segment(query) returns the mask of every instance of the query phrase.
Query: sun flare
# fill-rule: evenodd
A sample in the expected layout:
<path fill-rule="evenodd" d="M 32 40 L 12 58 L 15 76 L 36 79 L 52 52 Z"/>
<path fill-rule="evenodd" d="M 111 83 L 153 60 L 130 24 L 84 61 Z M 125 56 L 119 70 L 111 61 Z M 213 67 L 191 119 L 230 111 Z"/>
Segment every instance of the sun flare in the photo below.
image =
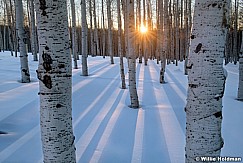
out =
<path fill-rule="evenodd" d="M 147 32 L 147 28 L 145 26 L 141 26 L 140 29 L 141 34 L 142 33 L 146 33 Z"/>

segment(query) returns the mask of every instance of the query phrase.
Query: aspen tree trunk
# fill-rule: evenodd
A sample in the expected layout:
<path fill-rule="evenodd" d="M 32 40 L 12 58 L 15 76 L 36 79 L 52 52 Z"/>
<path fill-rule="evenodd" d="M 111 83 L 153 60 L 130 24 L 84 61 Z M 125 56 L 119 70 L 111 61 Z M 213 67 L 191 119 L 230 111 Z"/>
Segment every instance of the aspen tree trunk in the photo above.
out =
<path fill-rule="evenodd" d="M 66 0 L 51 0 L 47 1 L 43 0 L 36 0 L 37 22 L 39 46 L 40 51 L 39 64 L 37 74 L 39 81 L 40 93 L 39 91 L 40 99 L 40 116 L 41 136 L 44 162 L 76 162 L 73 130 L 72 123 L 72 68 L 70 51 L 69 46 L 68 23 Z"/>
<path fill-rule="evenodd" d="M 239 6 L 238 0 L 235 0 L 235 11 L 234 22 L 233 37 L 233 58 L 234 64 L 236 64 L 238 59 L 238 40 L 237 36 L 238 22 L 238 4 Z"/>
<path fill-rule="evenodd" d="M 93 57 L 94 55 L 94 41 L 93 26 L 93 21 L 92 6 L 92 0 L 89 0 L 89 14 L 90 18 L 89 16 L 90 24 L 89 22 L 90 26 L 90 53 Z"/>
<path fill-rule="evenodd" d="M 139 26 L 140 28 L 142 26 L 142 22 L 141 19 L 142 21 L 141 16 L 141 0 L 137 0 L 138 10 L 138 20 Z M 140 34 L 139 37 L 139 42 L 140 40 L 139 45 L 139 62 L 141 65 L 142 61 L 142 38 Z"/>
<path fill-rule="evenodd" d="M 175 52 L 176 66 L 178 65 L 178 60 L 181 59 L 180 56 L 180 50 L 179 52 L 180 47 L 179 40 L 180 40 L 179 29 L 179 21 L 178 23 L 179 19 L 179 8 L 178 10 L 179 6 L 179 0 L 177 0 L 176 3 L 176 9 L 175 14 L 176 12 L 175 17 L 176 17 L 175 26 L 176 30 L 175 28 L 176 31 L 175 34 L 176 32 L 175 36 L 176 34 L 175 39 L 176 39 L 175 42 L 176 46 L 175 44 Z"/>
<path fill-rule="evenodd" d="M 104 0 L 102 0 L 102 28 L 103 26 L 102 30 L 103 28 L 102 33 L 102 48 L 103 58 L 105 58 L 106 54 L 105 55 L 106 51 L 106 34 L 105 25 L 104 10 Z"/>
<path fill-rule="evenodd" d="M 111 63 L 112 64 L 114 64 L 113 53 L 112 44 L 113 46 L 112 35 L 112 27 L 111 12 L 111 0 L 107 0 L 107 10 L 108 26 L 108 49 L 110 57 Z"/>
<path fill-rule="evenodd" d="M 88 72 L 87 59 L 88 55 L 87 54 L 87 39 L 88 31 L 86 15 L 86 4 L 85 0 L 81 0 L 81 8 L 82 24 L 82 75 L 84 76 L 88 76 Z"/>
<path fill-rule="evenodd" d="M 190 33 L 188 18 L 189 14 L 188 13 L 188 3 L 189 3 L 191 2 L 187 2 L 190 0 L 185 0 L 185 14 L 184 12 L 185 20 L 185 32 L 186 30 L 185 36 L 186 34 L 185 41 L 186 46 L 185 51 L 185 55 L 184 70 L 184 74 L 187 75 L 188 75 L 187 68 L 186 69 L 187 65 L 186 67 L 188 61 L 189 47 L 190 41 L 189 37 L 190 39 Z"/>
<path fill-rule="evenodd" d="M 18 46 L 17 35 L 17 31 L 16 27 L 17 29 L 16 24 L 16 9 L 14 13 L 13 9 L 12 0 L 9 0 L 10 6 L 10 11 L 12 19 L 13 25 L 12 31 L 13 33 L 13 46 L 15 53 L 15 57 L 17 57 L 17 50 Z"/>
<path fill-rule="evenodd" d="M 223 58 L 225 41 L 224 12 L 228 12 L 227 4 L 225 0 L 204 0 L 206 1 L 196 0 L 195 3 L 194 20 L 192 33 L 189 59 L 188 66 L 189 75 L 188 78 L 188 92 L 186 108 L 185 107 L 186 115 L 186 163 L 194 163 L 196 157 L 205 156 L 211 156 L 218 157 L 224 144 L 221 135 L 222 111 L 222 98 L 224 94 L 225 81 L 226 77 L 224 74 L 223 65 Z"/>
<path fill-rule="evenodd" d="M 76 19 L 75 8 L 75 4 L 74 0 L 70 0 L 71 7 L 72 21 L 72 52 L 74 65 L 74 69 L 78 69 L 77 58 L 78 54 L 77 49 L 78 48 L 77 45 L 77 40 L 76 25 Z"/>
<path fill-rule="evenodd" d="M 98 35 L 97 22 L 96 16 L 97 18 L 96 11 L 96 3 L 95 1 L 97 0 L 93 0 L 93 10 L 94 24 L 94 52 L 96 56 L 98 55 L 99 57 L 100 53 L 100 48 Z"/>
<path fill-rule="evenodd" d="M 159 76 L 160 83 L 165 83 L 164 75 L 166 62 L 165 55 L 165 41 L 164 37 L 165 31 L 164 32 L 163 28 L 165 24 L 164 19 L 164 12 L 165 14 L 164 5 L 164 0 L 159 0 L 159 6 L 161 7 L 159 7 L 161 11 L 160 12 L 160 23 L 159 27 L 160 33 L 160 41 L 159 45 L 160 53 L 161 65 L 160 74 L 160 78 Z"/>
<path fill-rule="evenodd" d="M 33 58 L 34 61 L 38 61 L 37 52 L 37 37 L 36 33 L 35 18 L 34 3 L 33 1 L 35 0 L 30 0 L 30 7 L 31 23 L 31 43 Z"/>
<path fill-rule="evenodd" d="M 160 41 L 162 38 L 160 34 L 161 31 L 160 26 L 160 10 L 162 10 L 158 7 L 160 7 L 159 4 L 159 0 L 156 0 L 156 28 L 157 26 L 156 35 L 156 55 L 155 53 L 157 64 L 159 64 L 159 59 L 160 51 L 159 44 L 160 46 Z"/>
<path fill-rule="evenodd" d="M 163 40 L 162 40 L 163 42 L 162 47 L 163 45 L 161 56 L 160 55 L 161 59 L 161 63 L 160 78 L 160 83 L 165 83 L 165 75 L 166 61 L 166 57 L 168 53 L 168 51 L 169 47 L 168 49 L 169 42 L 168 44 L 169 38 L 169 23 L 168 6 L 168 1 L 166 0 L 161 0 L 161 11 L 162 15 L 161 20 L 163 27 L 164 31 L 163 29 Z"/>
<path fill-rule="evenodd" d="M 181 11 L 180 26 L 180 61 L 183 61 L 183 57 L 185 54 L 185 32 L 183 22 L 183 16 L 184 18 L 183 11 L 183 6 L 184 2 L 185 1 L 181 0 Z"/>
<path fill-rule="evenodd" d="M 3 20 L 3 51 L 7 50 L 6 35 L 6 28 L 7 30 L 6 25 L 7 27 L 6 22 L 6 7 L 7 6 L 3 7 L 3 17 L 4 15 Z"/>
<path fill-rule="evenodd" d="M 239 57 L 239 76 L 238 91 L 238 97 L 237 95 L 238 100 L 243 101 L 243 30 L 242 33 L 242 39 L 240 52 Z"/>
<path fill-rule="evenodd" d="M 11 56 L 13 56 L 13 43 L 12 34 L 12 30 L 11 23 L 12 25 L 11 20 L 11 14 L 9 10 L 10 10 L 9 6 L 7 1 L 5 0 L 4 3 L 5 1 L 6 9 L 7 16 L 8 28 L 8 37 L 9 37 L 8 41 L 9 49 L 11 52 Z"/>
<path fill-rule="evenodd" d="M 23 19 L 24 17 L 23 11 L 23 7 L 22 0 L 17 0 L 15 1 L 16 13 L 16 24 L 18 37 L 20 53 L 21 75 L 21 82 L 24 83 L 29 83 L 30 81 L 30 76 L 28 64 L 28 55 L 26 49 L 26 43 L 27 39 L 26 37 L 26 33 L 24 29 Z"/>
<path fill-rule="evenodd" d="M 125 77 L 124 69 L 123 56 L 121 40 L 121 33 L 122 35 L 121 26 L 121 19 L 120 4 L 120 0 L 117 0 L 117 8 L 118 24 L 118 54 L 120 57 L 120 69 L 121 81 L 122 85 L 121 83 L 121 88 L 124 89 L 126 88 Z"/>
<path fill-rule="evenodd" d="M 139 108 L 139 104 L 137 91 L 136 86 L 136 59 L 134 51 L 134 36 L 135 28 L 134 9 L 134 0 L 126 0 L 128 20 L 128 29 L 127 33 L 128 41 L 127 47 L 128 45 L 128 57 L 129 75 L 129 88 L 131 104 L 130 108 Z"/>
<path fill-rule="evenodd" d="M 2 39 L 3 41 L 2 37 L 3 39 L 2 34 L 0 31 L 0 53 L 3 49 L 3 44 Z"/>

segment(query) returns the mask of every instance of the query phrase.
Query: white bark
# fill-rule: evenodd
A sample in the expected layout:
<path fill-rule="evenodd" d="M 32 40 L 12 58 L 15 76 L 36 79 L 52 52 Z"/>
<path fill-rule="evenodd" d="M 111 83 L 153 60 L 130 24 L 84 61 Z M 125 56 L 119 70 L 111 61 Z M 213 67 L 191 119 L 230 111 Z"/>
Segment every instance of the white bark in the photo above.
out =
<path fill-rule="evenodd" d="M 239 57 L 239 76 L 238 91 L 238 97 L 237 95 L 238 100 L 239 100 L 243 101 L 243 35 L 242 36 L 242 40 L 240 52 Z M 243 34 L 243 30 L 242 33 Z"/>
<path fill-rule="evenodd" d="M 223 140 L 221 136 L 222 108 L 222 98 L 224 94 L 225 77 L 223 67 L 223 61 L 225 37 L 223 22 L 223 17 L 225 9 L 225 0 L 204 0 L 206 1 L 196 0 L 195 3 L 195 7 L 193 28 L 191 38 L 191 42 L 188 69 L 189 76 L 188 79 L 188 91 L 187 104 L 185 109 L 186 111 L 186 163 L 195 162 L 195 157 L 206 156 L 220 156 L 221 149 L 223 146 Z"/>
<path fill-rule="evenodd" d="M 176 1 L 176 5 L 175 7 L 176 9 L 175 14 L 176 12 L 175 18 L 176 16 L 175 20 L 176 18 L 175 25 L 176 30 L 175 33 L 175 40 L 176 38 L 175 43 L 175 53 L 176 65 L 178 65 L 178 62 L 179 58 L 181 59 L 179 50 L 180 48 L 179 49 L 180 44 L 179 43 L 180 39 L 179 30 L 179 8 L 178 10 L 179 6 L 179 0 Z"/>
<path fill-rule="evenodd" d="M 94 38 L 93 27 L 93 23 L 92 8 L 92 0 L 89 0 L 89 16 L 90 24 L 89 22 L 90 28 L 89 27 L 90 31 L 90 53 L 93 57 L 94 55 Z"/>
<path fill-rule="evenodd" d="M 237 33 L 238 27 L 238 4 L 239 6 L 238 0 L 235 0 L 235 13 L 234 20 L 233 39 L 233 58 L 234 64 L 236 64 L 238 59 L 238 39 L 237 35 L 238 31 Z"/>
<path fill-rule="evenodd" d="M 185 15 L 184 13 L 185 17 L 185 32 L 186 30 L 185 37 L 186 35 L 185 40 L 185 45 L 186 43 L 185 48 L 185 57 L 184 70 L 184 74 L 187 75 L 188 75 L 187 69 L 186 67 L 188 60 L 189 48 L 190 38 L 189 40 L 190 36 L 189 20 L 188 7 L 189 5 L 187 4 L 191 2 L 187 2 L 190 0 L 185 0 Z"/>
<path fill-rule="evenodd" d="M 111 62 L 111 64 L 114 64 L 113 54 L 113 50 L 112 46 L 113 48 L 112 44 L 113 46 L 112 35 L 112 27 L 111 12 L 111 0 L 107 0 L 107 10 L 108 26 L 108 50 Z"/>
<path fill-rule="evenodd" d="M 34 4 L 33 0 L 30 0 L 30 9 L 31 13 L 30 11 L 31 19 L 31 43 L 33 58 L 34 61 L 38 61 L 37 52 L 37 38 L 35 22 L 35 17 Z"/>
<path fill-rule="evenodd" d="M 69 40 L 67 9 L 66 0 L 51 0 L 47 1 L 43 0 L 36 0 L 37 22 L 39 46 L 40 51 L 39 64 L 37 72 L 37 76 L 39 80 L 40 96 L 40 116 L 41 136 L 44 162 L 76 162 L 74 139 L 72 124 L 72 88 L 71 90 L 72 69 Z"/>
<path fill-rule="evenodd" d="M 3 49 L 3 40 L 2 42 L 3 39 L 1 31 L 0 34 L 0 53 Z"/>
<path fill-rule="evenodd" d="M 30 76 L 28 64 L 28 57 L 26 49 L 26 43 L 27 39 L 26 37 L 26 33 L 24 29 L 23 18 L 24 18 L 23 11 L 23 7 L 22 0 L 17 0 L 15 1 L 16 9 L 16 23 L 18 38 L 20 52 L 20 56 L 21 72 L 21 82 L 26 83 L 30 82 Z"/>
<path fill-rule="evenodd" d="M 163 44 L 161 45 L 162 47 L 161 49 L 162 51 L 160 55 L 161 61 L 160 79 L 160 83 L 165 83 L 165 74 L 166 60 L 166 56 L 168 56 L 168 52 L 169 48 L 168 49 L 169 42 L 168 44 L 169 38 L 169 23 L 168 6 L 168 1 L 161 0 L 161 22 L 163 26 L 163 41 L 162 39 Z"/>
<path fill-rule="evenodd" d="M 87 60 L 88 54 L 87 49 L 88 51 L 87 46 L 87 39 L 88 31 L 86 15 L 86 4 L 85 0 L 81 0 L 81 8 L 82 24 L 82 75 L 84 76 L 88 76 L 88 71 Z"/>
<path fill-rule="evenodd" d="M 11 15 L 9 5 L 7 1 L 5 0 L 4 3 L 5 1 L 6 9 L 7 16 L 8 28 L 8 35 L 9 37 L 8 44 L 9 42 L 8 46 L 9 44 L 9 49 L 11 52 L 11 56 L 13 56 L 13 38 L 12 40 L 13 33 L 11 23 L 12 25 L 11 20 Z"/>
<path fill-rule="evenodd" d="M 94 50 L 95 55 L 98 55 L 99 57 L 100 53 L 100 48 L 99 43 L 98 32 L 97 25 L 97 21 L 96 16 L 97 18 L 96 11 L 96 5 L 95 1 L 97 0 L 93 0 L 93 9 L 94 23 L 94 46 L 95 50 L 94 48 L 95 52 Z"/>
<path fill-rule="evenodd" d="M 183 13 L 183 8 L 184 2 L 185 1 L 181 0 L 181 13 L 180 18 L 181 16 L 180 23 L 180 61 L 183 61 L 183 57 L 185 53 L 185 44 L 186 46 L 185 42 L 185 40 L 186 34 L 185 36 L 185 31 L 183 23 L 184 18 Z"/>
<path fill-rule="evenodd" d="M 74 69 L 78 69 L 77 58 L 78 53 L 77 50 L 78 52 L 77 47 L 78 49 L 77 42 L 76 26 L 76 19 L 75 8 L 75 4 L 74 0 L 70 0 L 71 7 L 72 21 L 72 52 L 74 65 Z"/>
<path fill-rule="evenodd" d="M 122 32 L 121 34 L 122 30 L 121 32 L 121 19 L 120 4 L 120 0 L 117 0 L 117 6 L 118 22 L 118 54 L 120 57 L 120 71 L 121 79 L 122 85 L 121 83 L 121 88 L 124 89 L 126 88 L 125 77 L 124 70 L 123 55 L 122 51 L 121 36 Z"/>
<path fill-rule="evenodd" d="M 3 47 L 4 45 L 3 49 L 4 51 L 7 50 L 6 35 L 6 28 L 7 30 L 6 25 L 7 27 L 6 22 L 6 18 L 7 16 L 6 11 L 6 7 L 3 7 L 3 44 L 4 42 Z"/>
<path fill-rule="evenodd" d="M 106 36 L 105 25 L 104 10 L 104 0 L 102 0 L 102 30 L 103 28 L 102 33 L 102 54 L 104 59 L 105 57 L 106 53 L 105 55 L 106 49 L 105 51 L 106 47 L 106 40 L 105 42 L 106 38 L 105 39 Z"/>
<path fill-rule="evenodd" d="M 135 28 L 134 9 L 134 0 L 126 0 L 127 9 L 128 27 L 127 35 L 128 39 L 128 45 L 127 43 L 128 49 L 128 57 L 129 75 L 129 88 L 131 104 L 131 108 L 139 108 L 139 104 L 137 92 L 136 85 L 136 57 L 134 51 L 134 36 Z"/>

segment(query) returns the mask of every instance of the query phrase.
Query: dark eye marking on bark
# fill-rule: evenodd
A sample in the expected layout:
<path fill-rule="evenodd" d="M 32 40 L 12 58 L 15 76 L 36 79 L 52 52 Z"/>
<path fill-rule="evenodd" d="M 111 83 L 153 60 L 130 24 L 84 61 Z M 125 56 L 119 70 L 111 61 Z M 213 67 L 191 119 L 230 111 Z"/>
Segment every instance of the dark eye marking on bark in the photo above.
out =
<path fill-rule="evenodd" d="M 188 69 L 192 69 L 193 65 L 193 64 L 192 64 L 188 66 L 187 64 L 186 68 Z"/>
<path fill-rule="evenodd" d="M 58 66 L 61 70 L 61 68 L 65 68 L 65 65 L 63 64 L 59 64 Z"/>
<path fill-rule="evenodd" d="M 27 38 L 23 38 L 24 45 L 25 44 L 27 44 Z"/>
<path fill-rule="evenodd" d="M 201 50 L 202 46 L 202 45 L 203 44 L 199 43 L 194 51 L 196 53 L 197 53 Z"/>
<path fill-rule="evenodd" d="M 59 108 L 63 106 L 64 105 L 58 104 L 57 103 L 56 108 Z"/>
<path fill-rule="evenodd" d="M 197 88 L 199 86 L 195 84 L 189 84 L 189 87 L 193 88 Z"/>
<path fill-rule="evenodd" d="M 46 5 L 46 1 L 44 0 L 39 0 L 40 4 L 40 10 L 42 10 L 42 11 L 41 15 L 45 16 L 49 17 L 48 16 L 45 10 L 47 9 Z"/>
<path fill-rule="evenodd" d="M 191 35 L 191 39 L 194 39 L 195 37 L 195 35 Z"/>
<path fill-rule="evenodd" d="M 30 76 L 30 75 L 27 71 L 26 69 L 22 69 L 23 73 L 24 72 L 26 76 Z"/>
<path fill-rule="evenodd" d="M 49 50 L 49 48 L 46 44 L 45 49 L 45 50 Z"/>
<path fill-rule="evenodd" d="M 43 67 L 46 71 L 50 71 L 52 69 L 51 65 L 53 62 L 51 56 L 43 51 L 42 57 L 43 61 Z"/>
<path fill-rule="evenodd" d="M 50 89 L 52 88 L 52 81 L 50 76 L 46 75 L 44 76 L 42 81 L 45 86 Z"/>
<path fill-rule="evenodd" d="M 214 3 L 213 2 L 212 7 L 214 7 L 218 4 L 216 3 Z"/>
<path fill-rule="evenodd" d="M 51 65 L 45 62 L 43 62 L 43 67 L 46 71 L 50 71 L 52 69 Z"/>
<path fill-rule="evenodd" d="M 213 115 L 217 118 L 222 118 L 222 111 L 220 111 L 214 114 Z"/>

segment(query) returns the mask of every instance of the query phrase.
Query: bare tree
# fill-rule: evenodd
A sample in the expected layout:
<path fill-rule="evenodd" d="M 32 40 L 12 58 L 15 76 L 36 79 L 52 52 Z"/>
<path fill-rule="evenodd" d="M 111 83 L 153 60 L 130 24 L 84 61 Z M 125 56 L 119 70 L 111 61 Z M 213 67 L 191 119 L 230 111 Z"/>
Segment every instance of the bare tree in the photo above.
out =
<path fill-rule="evenodd" d="M 126 0 L 127 11 L 128 19 L 128 25 L 127 23 L 128 28 L 127 35 L 128 39 L 127 50 L 128 48 L 128 53 L 127 58 L 128 56 L 129 75 L 129 88 L 131 103 L 131 108 L 139 108 L 139 104 L 137 92 L 136 85 L 136 57 L 134 51 L 134 36 L 135 28 L 134 9 L 134 0 Z"/>
<path fill-rule="evenodd" d="M 111 64 L 114 64 L 113 54 L 113 50 L 112 45 L 113 45 L 112 36 L 112 26 L 111 11 L 111 0 L 107 0 L 107 10 L 108 26 L 108 50 L 111 62 Z"/>
<path fill-rule="evenodd" d="M 88 54 L 87 49 L 88 51 L 87 46 L 87 39 L 88 31 L 86 15 L 86 4 L 85 0 L 81 0 L 81 8 L 82 24 L 82 75 L 84 76 L 88 76 L 88 71 L 87 60 Z"/>
<path fill-rule="evenodd" d="M 74 0 L 70 0 L 71 7 L 72 21 L 72 52 L 74 65 L 74 69 L 78 69 L 77 58 L 78 58 L 77 55 L 78 55 L 77 48 L 78 48 L 77 45 L 77 41 L 76 26 L 76 17 L 75 8 L 75 4 Z"/>
<path fill-rule="evenodd" d="M 70 50 L 69 41 L 68 26 L 67 7 L 66 0 L 58 0 L 40 1 L 36 0 L 37 22 L 39 46 L 40 53 L 39 64 L 37 72 L 37 76 L 39 80 L 40 96 L 40 116 L 41 136 L 44 160 L 44 162 L 76 162 L 73 130 L 72 123 L 72 85 L 71 81 L 72 75 L 72 68 Z"/>
<path fill-rule="evenodd" d="M 28 55 L 26 49 L 26 43 L 27 39 L 26 34 L 24 27 L 23 20 L 24 17 L 23 12 L 23 7 L 22 0 L 17 0 L 15 1 L 16 13 L 16 24 L 18 36 L 18 40 L 20 52 L 20 56 L 21 72 L 21 82 L 26 83 L 30 82 L 30 76 L 28 64 Z"/>
<path fill-rule="evenodd" d="M 226 77 L 224 74 L 223 65 L 223 60 L 225 40 L 225 34 L 224 30 L 226 25 L 225 22 L 225 12 L 228 12 L 228 5 L 225 0 L 205 0 L 207 1 L 195 0 L 195 8 L 193 20 L 193 26 L 191 40 L 190 52 L 188 65 L 188 92 L 186 108 L 186 162 L 188 163 L 195 162 L 195 157 L 206 156 L 219 156 L 224 143 L 221 134 L 222 112 L 222 98 L 224 94 L 225 81 Z"/>
<path fill-rule="evenodd" d="M 120 4 L 120 0 L 117 0 L 117 6 L 118 22 L 118 54 L 120 57 L 120 69 L 121 79 L 122 85 L 121 83 L 121 88 L 124 89 L 126 88 L 125 78 L 124 69 L 123 57 L 123 53 L 121 41 L 121 36 L 122 32 L 121 25 L 121 19 Z"/>
<path fill-rule="evenodd" d="M 31 43 L 33 58 L 34 61 L 38 61 L 37 52 L 38 51 L 37 48 L 38 44 L 37 46 L 37 38 L 35 18 L 34 4 L 33 0 L 28 1 L 30 2 L 30 7 L 31 23 Z"/>
<path fill-rule="evenodd" d="M 238 97 L 237 95 L 238 100 L 239 100 L 243 101 L 243 30 L 242 32 L 242 36 L 241 47 L 239 57 L 239 76 L 238 91 Z"/>

